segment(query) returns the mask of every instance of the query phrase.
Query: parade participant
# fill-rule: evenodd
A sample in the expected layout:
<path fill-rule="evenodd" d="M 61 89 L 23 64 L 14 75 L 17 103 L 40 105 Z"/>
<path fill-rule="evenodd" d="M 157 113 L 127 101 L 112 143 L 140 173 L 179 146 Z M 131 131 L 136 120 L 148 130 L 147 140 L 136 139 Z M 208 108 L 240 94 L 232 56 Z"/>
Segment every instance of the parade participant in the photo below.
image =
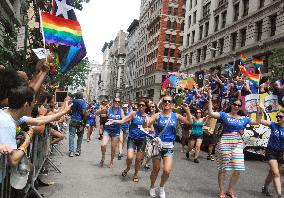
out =
<path fill-rule="evenodd" d="M 99 107 L 96 113 L 96 115 L 99 115 L 100 117 L 100 122 L 99 137 L 99 138 L 97 139 L 102 140 L 105 124 L 107 122 L 108 114 L 107 115 L 108 109 L 108 102 L 105 98 L 102 102 L 102 103 Z"/>
<path fill-rule="evenodd" d="M 116 150 L 117 145 L 119 141 L 120 129 L 121 131 L 120 125 L 115 123 L 113 123 L 111 124 L 105 125 L 105 127 L 102 142 L 101 146 L 102 158 L 99 165 L 101 167 L 103 167 L 105 159 L 106 147 L 108 143 L 109 139 L 111 139 L 111 159 L 109 164 L 109 168 L 112 168 Z M 107 113 L 108 117 L 106 117 L 110 120 L 119 120 L 123 119 L 124 115 L 124 114 L 120 106 L 121 101 L 120 100 L 119 98 L 114 98 L 113 101 L 113 105 L 109 107 L 109 109 Z M 105 111 L 104 107 L 102 110 L 97 110 L 100 111 Z"/>
<path fill-rule="evenodd" d="M 212 99 L 211 90 L 209 90 L 208 93 L 209 102 L 208 107 L 208 113 L 211 117 L 222 120 L 223 125 L 223 129 L 220 140 L 217 144 L 216 149 L 216 154 L 219 173 L 218 171 L 219 196 L 221 198 L 226 198 L 226 195 L 231 198 L 236 198 L 233 188 L 237 182 L 240 176 L 240 172 L 245 170 L 243 149 L 244 145 L 240 134 L 244 129 L 247 124 L 259 124 L 261 119 L 261 112 L 258 106 L 257 119 L 255 122 L 248 117 L 239 116 L 240 109 L 242 105 L 242 101 L 238 100 L 233 101 L 228 113 L 222 112 L 213 112 L 212 103 Z M 225 196 L 224 188 L 225 176 L 227 171 L 233 171 L 231 179 Z"/>
<path fill-rule="evenodd" d="M 86 109 L 86 103 L 83 99 L 83 95 L 80 91 L 75 94 L 75 98 L 73 101 L 70 124 L 69 125 L 69 157 L 74 157 L 74 143 L 75 135 L 76 133 L 78 137 L 77 141 L 77 145 L 75 154 L 76 156 L 80 156 L 81 152 L 81 146 L 83 139 L 84 132 L 84 128 L 86 124 L 86 116 L 87 118 Z"/>
<path fill-rule="evenodd" d="M 282 198 L 283 197 L 281 192 L 280 170 L 281 166 L 284 162 L 283 156 L 284 150 L 284 143 L 283 145 L 284 137 L 284 111 L 282 111 L 277 114 L 276 119 L 277 117 L 277 123 L 275 122 L 265 120 L 261 120 L 261 124 L 268 126 L 271 128 L 271 134 L 268 143 L 265 156 L 270 168 L 263 187 L 261 192 L 267 196 L 271 196 L 268 190 L 269 184 L 273 181 L 278 198 Z"/>
<path fill-rule="evenodd" d="M 284 72 L 282 75 L 282 79 L 277 80 L 274 84 L 274 94 L 278 96 L 278 100 L 280 105 L 284 108 Z"/>
<path fill-rule="evenodd" d="M 157 121 L 156 136 L 160 136 L 162 144 L 162 150 L 160 156 L 153 158 L 153 169 L 150 178 L 151 182 L 150 189 L 149 193 L 151 197 L 156 197 L 155 184 L 159 171 L 160 171 L 161 159 L 163 159 L 163 173 L 161 177 L 160 187 L 159 190 L 159 194 L 161 198 L 165 198 L 165 191 L 164 186 L 169 177 L 172 169 L 173 161 L 173 155 L 174 151 L 173 150 L 176 137 L 176 132 L 178 121 L 189 124 L 189 119 L 188 121 L 190 115 L 189 108 L 185 103 L 183 107 L 187 114 L 187 117 L 184 117 L 177 113 L 172 112 L 172 96 L 165 96 L 162 101 L 163 105 L 162 109 L 163 109 L 161 113 L 157 113 L 149 119 L 149 127 Z M 163 133 L 160 135 L 161 131 Z"/>
<path fill-rule="evenodd" d="M 94 106 L 90 106 L 89 109 L 87 119 L 87 132 L 88 130 L 87 135 L 87 142 L 89 142 L 91 138 L 90 138 L 91 136 L 96 123 L 96 115 L 95 108 Z"/>
<path fill-rule="evenodd" d="M 200 149 L 203 139 L 203 128 L 204 124 L 206 121 L 207 117 L 203 117 L 202 114 L 202 112 L 199 108 L 196 112 L 196 115 L 194 116 L 191 115 L 190 119 L 190 123 L 192 126 L 191 134 L 189 140 L 188 147 L 188 152 L 186 153 L 186 157 L 189 158 L 189 153 L 193 148 L 195 144 L 195 152 L 194 161 L 195 163 L 199 163 L 198 156 L 199 158 Z"/>
<path fill-rule="evenodd" d="M 126 123 L 121 124 L 121 128 L 119 144 L 119 148 L 118 161 L 119 159 L 120 161 L 123 156 L 123 151 L 124 145 L 126 141 L 129 131 L 129 127 L 130 123 L 128 122 L 124 122 Z M 123 111 L 125 116 L 128 116 L 130 113 L 128 106 L 128 104 L 123 104 L 122 107 Z"/>
<path fill-rule="evenodd" d="M 138 111 L 132 111 L 129 115 L 125 117 L 121 120 L 114 120 L 107 122 L 110 124 L 114 123 L 119 124 L 123 124 L 127 122 L 131 122 L 130 126 L 129 127 L 129 134 L 127 144 L 127 151 L 126 168 L 122 173 L 122 177 L 126 177 L 129 170 L 130 170 L 135 150 L 136 152 L 135 167 L 135 171 L 133 176 L 133 180 L 134 182 L 138 182 L 139 180 L 138 176 L 138 172 L 140 169 L 146 144 L 146 133 L 138 127 L 143 125 L 146 127 L 147 125 L 146 120 L 147 114 L 145 113 L 146 105 L 146 101 L 144 100 L 140 100 L 138 104 Z"/>

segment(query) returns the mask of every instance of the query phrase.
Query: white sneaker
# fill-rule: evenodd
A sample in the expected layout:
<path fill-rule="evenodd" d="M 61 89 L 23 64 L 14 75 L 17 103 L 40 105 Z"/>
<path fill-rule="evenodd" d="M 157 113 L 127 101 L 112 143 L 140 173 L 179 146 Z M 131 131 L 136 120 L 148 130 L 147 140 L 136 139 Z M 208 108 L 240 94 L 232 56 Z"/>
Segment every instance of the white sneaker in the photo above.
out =
<path fill-rule="evenodd" d="M 156 188 L 150 188 L 149 193 L 150 197 L 156 197 Z"/>
<path fill-rule="evenodd" d="M 159 192 L 160 190 L 160 196 L 159 194 L 160 198 L 165 198 L 165 196 L 166 198 L 165 193 L 166 195 L 164 187 L 160 187 Z"/>

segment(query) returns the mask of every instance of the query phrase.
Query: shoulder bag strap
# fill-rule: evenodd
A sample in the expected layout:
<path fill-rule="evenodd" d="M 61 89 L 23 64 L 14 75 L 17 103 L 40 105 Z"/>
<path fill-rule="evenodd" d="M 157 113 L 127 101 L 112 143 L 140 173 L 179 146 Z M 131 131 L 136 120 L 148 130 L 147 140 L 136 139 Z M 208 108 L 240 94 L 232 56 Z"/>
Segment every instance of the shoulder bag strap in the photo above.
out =
<path fill-rule="evenodd" d="M 158 137 L 162 137 L 161 136 L 165 131 L 171 119 L 171 116 L 172 112 L 169 117 L 165 126 L 161 132 Z M 160 114 L 159 116 L 161 116 Z"/>

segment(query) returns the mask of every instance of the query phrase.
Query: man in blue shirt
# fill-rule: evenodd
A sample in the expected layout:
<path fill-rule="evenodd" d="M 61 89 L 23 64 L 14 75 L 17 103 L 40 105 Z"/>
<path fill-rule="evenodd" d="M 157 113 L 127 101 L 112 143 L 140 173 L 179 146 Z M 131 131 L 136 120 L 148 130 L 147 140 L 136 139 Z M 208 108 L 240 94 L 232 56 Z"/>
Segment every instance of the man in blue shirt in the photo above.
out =
<path fill-rule="evenodd" d="M 69 127 L 69 155 L 70 157 L 74 157 L 74 145 L 75 133 L 76 133 L 78 137 L 77 142 L 77 146 L 76 150 L 75 155 L 78 156 L 81 154 L 81 145 L 83 140 L 84 128 L 86 124 L 87 113 L 86 112 L 86 103 L 83 99 L 83 94 L 79 92 L 78 91 L 75 95 L 75 99 L 71 102 L 73 102 L 73 105 L 71 109 L 72 110 L 71 115 L 71 119 Z"/>

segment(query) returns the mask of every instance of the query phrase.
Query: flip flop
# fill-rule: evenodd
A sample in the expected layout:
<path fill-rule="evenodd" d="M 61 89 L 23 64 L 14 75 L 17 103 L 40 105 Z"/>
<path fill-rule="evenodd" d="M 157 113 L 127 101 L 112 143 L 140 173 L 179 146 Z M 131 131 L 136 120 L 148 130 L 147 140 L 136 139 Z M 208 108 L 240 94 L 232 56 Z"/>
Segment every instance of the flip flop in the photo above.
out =
<path fill-rule="evenodd" d="M 138 183 L 139 181 L 139 180 L 138 176 L 134 176 L 133 178 L 133 182 Z"/>
<path fill-rule="evenodd" d="M 99 166 L 101 169 L 104 165 L 104 161 L 102 159 L 99 164 Z"/>
<path fill-rule="evenodd" d="M 123 176 L 121 177 L 126 177 L 128 172 L 129 171 L 124 170 L 121 175 Z"/>

